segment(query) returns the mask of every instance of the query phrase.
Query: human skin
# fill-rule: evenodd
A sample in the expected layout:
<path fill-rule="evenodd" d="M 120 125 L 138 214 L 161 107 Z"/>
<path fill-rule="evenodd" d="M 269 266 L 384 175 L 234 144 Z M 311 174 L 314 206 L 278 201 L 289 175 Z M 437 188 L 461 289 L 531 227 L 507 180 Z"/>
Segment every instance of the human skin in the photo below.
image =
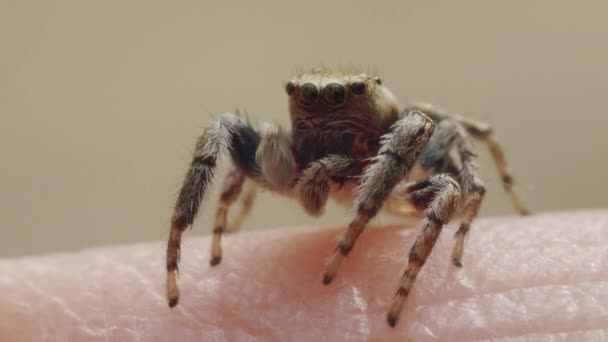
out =
<path fill-rule="evenodd" d="M 608 212 L 596 210 L 517 217 L 482 219 L 476 220 L 466 245 L 463 268 L 454 267 L 449 260 L 456 225 L 447 226 L 417 279 L 396 328 L 388 327 L 385 317 L 398 280 L 405 268 L 409 249 L 418 232 L 418 225 L 371 227 L 364 233 L 330 285 L 322 286 L 321 275 L 325 260 L 335 246 L 335 238 L 345 227 L 277 229 L 260 232 L 244 232 L 226 236 L 224 246 L 225 257 L 218 267 L 209 267 L 209 237 L 184 236 L 179 281 L 181 297 L 177 308 L 169 309 L 165 298 L 164 243 L 159 242 L 116 247 L 95 248 L 76 253 L 24 258 L 0 261 L 0 341 L 86 341 L 90 340 L 135 341 L 433 341 L 501 340 L 510 341 L 608 341 Z"/>

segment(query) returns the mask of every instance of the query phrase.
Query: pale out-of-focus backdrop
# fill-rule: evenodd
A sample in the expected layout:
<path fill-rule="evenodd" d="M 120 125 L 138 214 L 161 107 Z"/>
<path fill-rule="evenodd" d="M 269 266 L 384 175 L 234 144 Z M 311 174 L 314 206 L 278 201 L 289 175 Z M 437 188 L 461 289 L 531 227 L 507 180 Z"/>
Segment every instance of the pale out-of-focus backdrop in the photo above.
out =
<path fill-rule="evenodd" d="M 608 1 L 479 1 L 428 3 L 420 1 L 373 2 L 369 1 L 232 2 L 188 1 L 4 1 L 0 2 L 0 257 L 69 250 L 95 245 L 166 239 L 172 207 L 198 133 L 221 113 L 239 108 L 260 119 L 289 124 L 283 84 L 299 66 L 358 66 L 378 73 L 404 104 L 410 101 L 431 101 L 492 124 L 505 146 L 510 165 L 527 203 L 536 211 L 606 206 L 607 187 L 602 177 L 608 174 L 606 130 L 608 126 L 606 99 L 608 92 Z M 322 219 L 307 218 L 294 202 L 263 194 L 244 229 L 259 229 L 347 221 L 349 211 L 332 205 Z M 509 215 L 513 213 L 486 150 L 480 147 L 481 165 L 489 189 L 482 215 Z M 217 191 L 208 197 L 206 208 L 186 237 L 211 231 L 210 215 L 217 199 Z"/>

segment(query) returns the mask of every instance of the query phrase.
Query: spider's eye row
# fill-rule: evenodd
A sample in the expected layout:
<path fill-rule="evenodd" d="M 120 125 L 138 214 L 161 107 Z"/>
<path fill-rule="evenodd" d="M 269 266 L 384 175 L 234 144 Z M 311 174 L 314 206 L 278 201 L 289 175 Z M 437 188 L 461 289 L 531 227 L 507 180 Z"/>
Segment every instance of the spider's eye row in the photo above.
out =
<path fill-rule="evenodd" d="M 336 83 L 331 83 L 324 87 L 323 93 L 324 98 L 327 103 L 331 105 L 338 105 L 344 103 L 345 97 L 345 91 L 344 87 L 340 84 Z"/>
<path fill-rule="evenodd" d="M 317 101 L 318 95 L 318 90 L 316 86 L 314 84 L 310 83 L 305 83 L 300 87 L 299 92 L 299 100 L 301 104 L 306 105 L 311 105 Z"/>
<path fill-rule="evenodd" d="M 290 96 L 294 94 L 296 89 L 296 87 L 294 83 L 292 82 L 288 82 L 285 86 L 285 90 L 288 95 Z"/>
<path fill-rule="evenodd" d="M 357 95 L 361 95 L 365 92 L 366 88 L 366 84 L 364 82 L 360 81 L 354 81 L 350 86 L 352 92 Z"/>

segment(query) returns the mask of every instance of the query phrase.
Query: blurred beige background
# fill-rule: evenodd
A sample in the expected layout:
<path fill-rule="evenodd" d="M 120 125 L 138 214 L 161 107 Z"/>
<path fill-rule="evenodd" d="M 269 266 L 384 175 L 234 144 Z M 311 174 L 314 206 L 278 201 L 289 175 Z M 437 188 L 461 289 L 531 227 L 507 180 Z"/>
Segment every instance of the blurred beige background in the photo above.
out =
<path fill-rule="evenodd" d="M 422 1 L 373 2 L 369 1 L 234 2 L 186 1 L 0 1 L 0 7 L 0 256 L 24 255 L 143 240 L 165 240 L 172 206 L 199 132 L 221 113 L 239 108 L 258 118 L 288 124 L 283 84 L 297 68 L 316 65 L 357 66 L 377 72 L 405 105 L 409 101 L 430 101 L 493 124 L 506 149 L 511 168 L 530 207 L 536 211 L 606 206 L 607 140 L 604 135 L 608 126 L 606 103 L 608 78 L 608 1 L 469 1 L 428 4 Z M 260 229 L 348 221 L 348 210 L 331 206 L 324 218 L 318 220 L 306 217 L 296 203 L 265 194 L 261 196 L 244 229 Z M 500 185 L 487 151 L 480 146 L 481 164 L 489 190 L 482 215 L 512 215 L 512 208 Z M 187 239 L 194 234 L 206 234 L 211 230 L 210 215 L 218 196 L 212 192 Z"/>

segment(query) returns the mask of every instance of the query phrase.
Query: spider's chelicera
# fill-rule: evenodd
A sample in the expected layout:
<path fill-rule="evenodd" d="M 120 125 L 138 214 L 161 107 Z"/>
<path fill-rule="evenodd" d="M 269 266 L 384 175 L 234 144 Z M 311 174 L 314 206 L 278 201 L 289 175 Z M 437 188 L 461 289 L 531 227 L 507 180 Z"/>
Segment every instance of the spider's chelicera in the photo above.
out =
<path fill-rule="evenodd" d="M 176 282 L 181 236 L 186 227 L 192 223 L 212 177 L 220 152 L 229 152 L 234 165 L 225 181 L 216 215 L 211 252 L 211 265 L 217 265 L 222 259 L 221 238 L 226 229 L 227 211 L 245 188 L 242 199 L 243 205 L 229 230 L 236 229 L 251 207 L 257 186 L 296 199 L 307 213 L 316 216 L 322 214 L 329 196 L 341 203 L 355 206 L 355 215 L 340 239 L 324 270 L 322 283 L 329 284 L 335 276 L 342 260 L 350 252 L 359 236 L 369 222 L 381 209 L 394 214 L 423 216 L 421 232 L 410 251 L 408 263 L 388 312 L 387 320 L 391 327 L 395 325 L 418 272 L 427 259 L 443 227 L 458 210 L 462 215 L 462 221 L 455 235 L 452 263 L 461 267 L 464 239 L 479 210 L 485 191 L 475 160 L 476 154 L 469 140 L 473 138 L 488 145 L 506 190 L 519 214 L 527 214 L 526 208 L 513 188 L 513 178 L 508 174 L 502 150 L 494 138 L 490 126 L 427 104 L 412 105 L 400 110 L 394 96 L 379 79 L 365 74 L 315 70 L 297 76 L 286 84 L 292 126 L 290 131 L 271 123 L 253 125 L 236 114 L 226 113 L 213 125 L 205 130 L 197 142 L 193 158 L 175 206 L 167 251 L 167 294 L 170 307 L 178 305 L 179 293 Z"/>

